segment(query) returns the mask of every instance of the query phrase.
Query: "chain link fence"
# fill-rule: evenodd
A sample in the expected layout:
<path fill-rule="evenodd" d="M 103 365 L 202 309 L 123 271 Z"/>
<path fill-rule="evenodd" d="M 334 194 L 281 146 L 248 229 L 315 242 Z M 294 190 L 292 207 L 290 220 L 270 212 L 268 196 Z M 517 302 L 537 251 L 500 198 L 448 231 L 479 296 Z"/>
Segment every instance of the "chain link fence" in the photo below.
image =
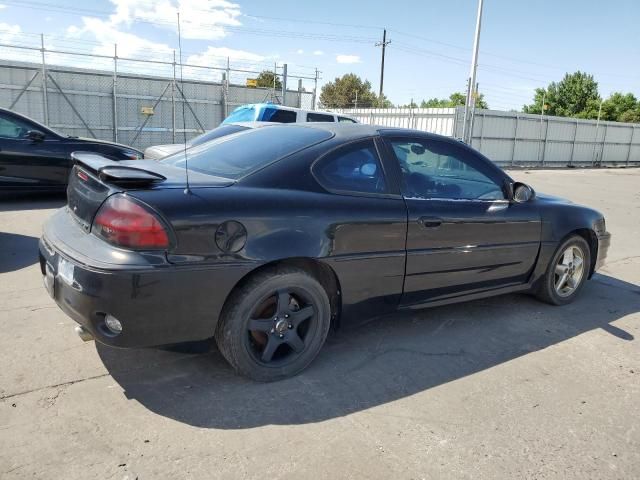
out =
<path fill-rule="evenodd" d="M 271 102 L 299 108 L 314 109 L 318 77 L 317 70 L 313 77 L 287 74 L 287 65 L 273 67 L 278 88 L 269 88 L 247 87 L 247 79 L 257 77 L 261 71 L 232 67 L 228 58 L 226 67 L 211 67 L 183 64 L 175 63 L 175 53 L 172 61 L 142 60 L 107 56 L 48 50 L 22 46 L 0 45 L 4 49 L 17 49 L 24 52 L 27 62 L 12 60 L 0 60 L 0 106 L 22 113 L 64 134 L 115 141 L 143 149 L 150 145 L 181 142 L 216 127 L 238 106 L 250 103 Z M 39 51 L 42 57 L 39 63 L 32 62 Z M 88 69 L 84 65 L 98 67 Z"/>

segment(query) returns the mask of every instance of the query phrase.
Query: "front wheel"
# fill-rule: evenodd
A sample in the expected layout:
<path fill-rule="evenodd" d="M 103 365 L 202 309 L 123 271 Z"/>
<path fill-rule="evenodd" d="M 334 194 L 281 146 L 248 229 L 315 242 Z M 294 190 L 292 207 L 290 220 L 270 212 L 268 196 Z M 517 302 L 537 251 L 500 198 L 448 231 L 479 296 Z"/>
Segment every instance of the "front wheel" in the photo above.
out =
<path fill-rule="evenodd" d="M 326 338 L 330 327 L 331 309 L 328 296 L 321 284 L 313 277 L 300 269 L 287 267 L 259 273 L 252 277 L 246 283 L 231 294 L 220 318 L 215 337 L 221 353 L 238 373 L 258 381 L 274 381 L 295 375 L 308 366 L 318 354 Z"/>
<path fill-rule="evenodd" d="M 575 235 L 566 240 L 558 249 L 554 255 L 543 278 L 537 295 L 541 300 L 554 305 L 562 305 L 570 303 L 575 299 L 588 277 L 591 263 L 589 246 L 582 236 Z"/>

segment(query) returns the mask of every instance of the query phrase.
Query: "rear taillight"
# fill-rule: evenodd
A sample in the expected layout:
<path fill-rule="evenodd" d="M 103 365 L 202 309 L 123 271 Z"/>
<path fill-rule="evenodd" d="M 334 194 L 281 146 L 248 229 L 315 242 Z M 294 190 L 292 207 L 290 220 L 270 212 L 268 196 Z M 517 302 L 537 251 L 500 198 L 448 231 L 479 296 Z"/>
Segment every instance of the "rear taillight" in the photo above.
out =
<path fill-rule="evenodd" d="M 117 194 L 108 198 L 100 208 L 93 222 L 92 232 L 114 245 L 128 248 L 141 249 L 164 249 L 169 247 L 169 237 L 166 227 L 154 212 L 125 195 Z"/>

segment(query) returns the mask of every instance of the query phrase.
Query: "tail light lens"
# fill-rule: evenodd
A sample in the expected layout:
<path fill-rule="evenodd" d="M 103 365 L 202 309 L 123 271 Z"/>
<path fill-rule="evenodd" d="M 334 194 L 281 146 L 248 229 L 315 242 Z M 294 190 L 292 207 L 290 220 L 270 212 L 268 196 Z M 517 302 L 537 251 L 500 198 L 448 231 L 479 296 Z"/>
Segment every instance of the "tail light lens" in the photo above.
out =
<path fill-rule="evenodd" d="M 165 249 L 169 247 L 169 237 L 166 227 L 154 212 L 139 203 L 124 195 L 117 194 L 108 198 L 100 208 L 93 222 L 92 232 L 114 245 L 134 249 Z"/>

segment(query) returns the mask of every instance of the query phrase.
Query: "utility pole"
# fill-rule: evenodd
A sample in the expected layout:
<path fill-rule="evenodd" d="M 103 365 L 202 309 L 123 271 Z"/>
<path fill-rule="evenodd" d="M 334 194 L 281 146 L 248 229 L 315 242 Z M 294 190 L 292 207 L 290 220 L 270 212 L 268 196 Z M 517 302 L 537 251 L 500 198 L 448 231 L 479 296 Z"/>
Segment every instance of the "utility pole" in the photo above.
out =
<path fill-rule="evenodd" d="M 464 122 L 466 126 L 468 116 L 475 103 L 472 93 L 473 92 L 473 88 L 476 84 L 477 69 L 478 63 L 479 44 L 480 40 L 481 24 L 483 4 L 483 0 L 478 0 L 478 6 L 476 26 L 471 67 L 469 85 L 466 103 Z"/>
<path fill-rule="evenodd" d="M 357 109 L 358 99 L 358 92 L 356 89 L 355 94 L 354 109 Z"/>
<path fill-rule="evenodd" d="M 383 102 L 383 92 L 384 74 L 384 70 L 385 54 L 386 46 L 392 42 L 386 40 L 386 28 L 383 31 L 383 37 L 382 42 L 377 42 L 374 46 L 382 46 L 381 67 L 380 83 L 379 96 L 379 102 Z"/>

